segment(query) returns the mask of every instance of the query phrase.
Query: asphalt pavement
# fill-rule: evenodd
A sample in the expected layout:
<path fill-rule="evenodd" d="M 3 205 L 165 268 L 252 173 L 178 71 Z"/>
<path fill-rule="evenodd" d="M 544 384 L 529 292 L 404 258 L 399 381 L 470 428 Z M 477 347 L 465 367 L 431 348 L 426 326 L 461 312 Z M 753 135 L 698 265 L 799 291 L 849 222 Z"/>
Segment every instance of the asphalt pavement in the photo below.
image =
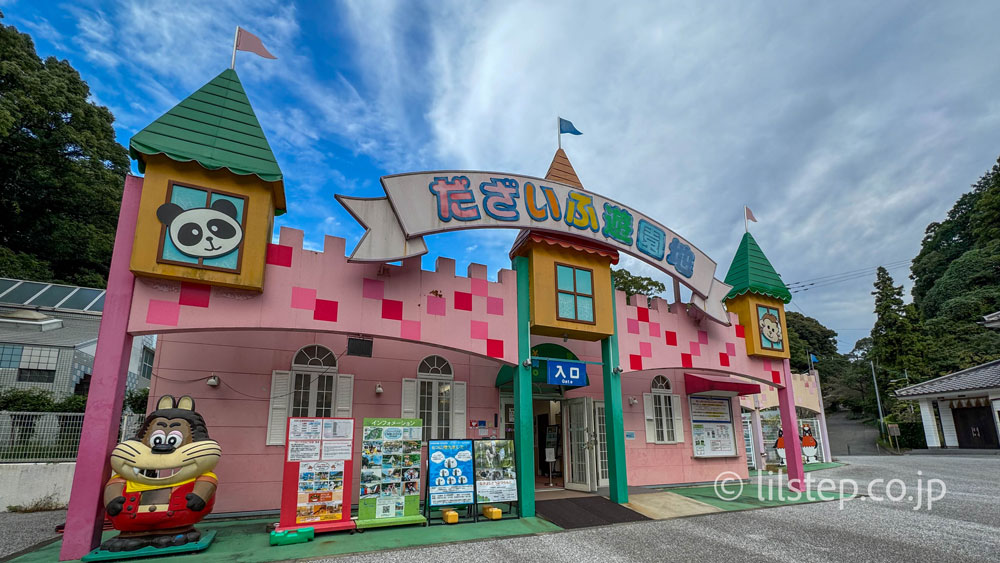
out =
<path fill-rule="evenodd" d="M 33 546 L 39 543 L 57 536 L 54 530 L 55 526 L 64 522 L 66 517 L 66 510 L 29 513 L 20 513 L 0 512 L 0 559 L 4 558 Z"/>
<path fill-rule="evenodd" d="M 852 499 L 843 503 L 831 502 L 740 512 L 721 513 L 677 519 L 582 529 L 542 535 L 349 556 L 320 561 L 385 563 L 439 561 L 569 562 L 612 561 L 729 561 L 846 562 L 996 561 L 1000 552 L 1000 458 L 930 456 L 842 457 L 850 465 L 810 474 L 813 479 L 831 479 L 835 487 L 844 479 L 855 479 L 865 494 L 871 482 L 873 497 Z M 919 510 L 915 510 L 918 480 L 925 496 L 929 479 L 940 479 L 946 484 L 945 496 L 926 509 L 926 495 Z M 903 500 L 899 502 L 873 500 L 886 494 L 885 482 L 901 479 L 889 485 L 888 493 Z"/>

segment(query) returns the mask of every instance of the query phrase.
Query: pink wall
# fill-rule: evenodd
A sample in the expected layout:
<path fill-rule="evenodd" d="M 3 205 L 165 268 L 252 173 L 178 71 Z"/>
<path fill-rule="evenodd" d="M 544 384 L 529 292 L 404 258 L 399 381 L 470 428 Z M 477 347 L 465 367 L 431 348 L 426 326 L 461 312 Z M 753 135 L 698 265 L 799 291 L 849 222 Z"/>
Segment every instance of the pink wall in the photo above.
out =
<path fill-rule="evenodd" d="M 150 397 L 187 394 L 195 398 L 197 410 L 204 416 L 211 436 L 222 445 L 224 453 L 216 472 L 221 482 L 215 512 L 277 509 L 279 505 L 284 446 L 265 446 L 272 370 L 288 370 L 295 351 L 308 344 L 321 344 L 339 354 L 346 349 L 346 336 L 325 333 L 263 331 L 176 333 L 159 337 Z M 494 385 L 500 362 L 419 344 L 379 339 L 374 344 L 375 358 L 340 357 L 338 372 L 355 375 L 353 412 L 359 436 L 363 417 L 400 417 L 401 378 L 415 377 L 419 361 L 430 354 L 442 355 L 453 365 L 455 380 L 467 382 L 467 419 L 486 419 L 491 426 L 498 409 L 499 394 Z M 214 388 L 203 383 L 213 373 L 221 378 L 223 384 Z M 385 391 L 380 395 L 374 394 L 376 383 L 381 383 Z M 355 485 L 358 481 L 361 464 L 355 464 Z M 360 440 L 356 440 L 355 454 L 360 460 Z"/>
<path fill-rule="evenodd" d="M 343 238 L 327 236 L 323 253 L 302 249 L 302 231 L 282 227 L 279 244 L 269 244 L 263 293 L 190 283 L 143 278 L 136 279 L 128 330 L 133 334 L 228 329 L 301 330 L 361 334 L 421 342 L 498 359 L 511 364 L 517 364 L 516 279 L 512 270 L 500 270 L 497 283 L 488 281 L 486 266 L 470 263 L 467 277 L 456 276 L 453 259 L 439 258 L 434 272 L 421 270 L 420 257 L 403 261 L 402 266 L 346 262 Z"/>

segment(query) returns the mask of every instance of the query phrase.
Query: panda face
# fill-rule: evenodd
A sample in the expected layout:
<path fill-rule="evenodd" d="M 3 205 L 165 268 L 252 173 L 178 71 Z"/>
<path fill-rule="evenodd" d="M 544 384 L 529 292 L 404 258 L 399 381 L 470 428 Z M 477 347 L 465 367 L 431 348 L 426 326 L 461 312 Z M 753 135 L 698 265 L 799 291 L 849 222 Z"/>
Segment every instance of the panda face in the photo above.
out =
<path fill-rule="evenodd" d="M 237 220 L 237 211 L 235 205 L 227 200 L 221 199 L 212 203 L 210 207 L 184 210 L 178 204 L 166 203 L 158 208 L 157 217 L 167 227 L 170 239 L 176 248 L 184 255 L 195 258 L 214 258 L 226 255 L 237 249 L 243 238 L 242 226 Z"/>

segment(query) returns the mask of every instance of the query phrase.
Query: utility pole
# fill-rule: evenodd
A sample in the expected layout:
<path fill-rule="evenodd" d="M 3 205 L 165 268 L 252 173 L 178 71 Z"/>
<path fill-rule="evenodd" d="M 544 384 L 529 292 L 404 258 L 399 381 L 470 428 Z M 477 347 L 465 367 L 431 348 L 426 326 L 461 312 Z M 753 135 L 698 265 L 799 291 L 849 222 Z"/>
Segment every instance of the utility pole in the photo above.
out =
<path fill-rule="evenodd" d="M 873 379 L 880 420 L 880 433 L 885 430 L 884 416 L 881 403 L 878 385 L 875 373 L 874 365 L 871 359 L 870 362 Z"/>

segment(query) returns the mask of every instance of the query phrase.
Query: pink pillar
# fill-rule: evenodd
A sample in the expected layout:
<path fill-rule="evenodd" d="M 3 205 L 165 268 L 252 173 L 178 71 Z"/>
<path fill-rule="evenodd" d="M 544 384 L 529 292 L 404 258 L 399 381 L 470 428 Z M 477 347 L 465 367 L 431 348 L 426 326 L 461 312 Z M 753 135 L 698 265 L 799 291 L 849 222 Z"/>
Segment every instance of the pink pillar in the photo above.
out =
<path fill-rule="evenodd" d="M 133 291 L 134 277 L 129 268 L 143 179 L 128 174 L 125 181 L 103 312 L 76 466 L 68 509 L 67 520 L 59 560 L 77 560 L 99 545 L 104 517 L 103 488 L 110 475 L 109 454 L 117 443 L 132 339 L 127 330 Z"/>
<path fill-rule="evenodd" d="M 804 491 L 804 475 L 797 416 L 795 408 L 795 400 L 789 360 L 785 359 L 783 363 L 783 370 L 785 387 L 778 389 L 779 408 L 785 447 L 788 481 L 789 488 L 795 491 Z"/>

